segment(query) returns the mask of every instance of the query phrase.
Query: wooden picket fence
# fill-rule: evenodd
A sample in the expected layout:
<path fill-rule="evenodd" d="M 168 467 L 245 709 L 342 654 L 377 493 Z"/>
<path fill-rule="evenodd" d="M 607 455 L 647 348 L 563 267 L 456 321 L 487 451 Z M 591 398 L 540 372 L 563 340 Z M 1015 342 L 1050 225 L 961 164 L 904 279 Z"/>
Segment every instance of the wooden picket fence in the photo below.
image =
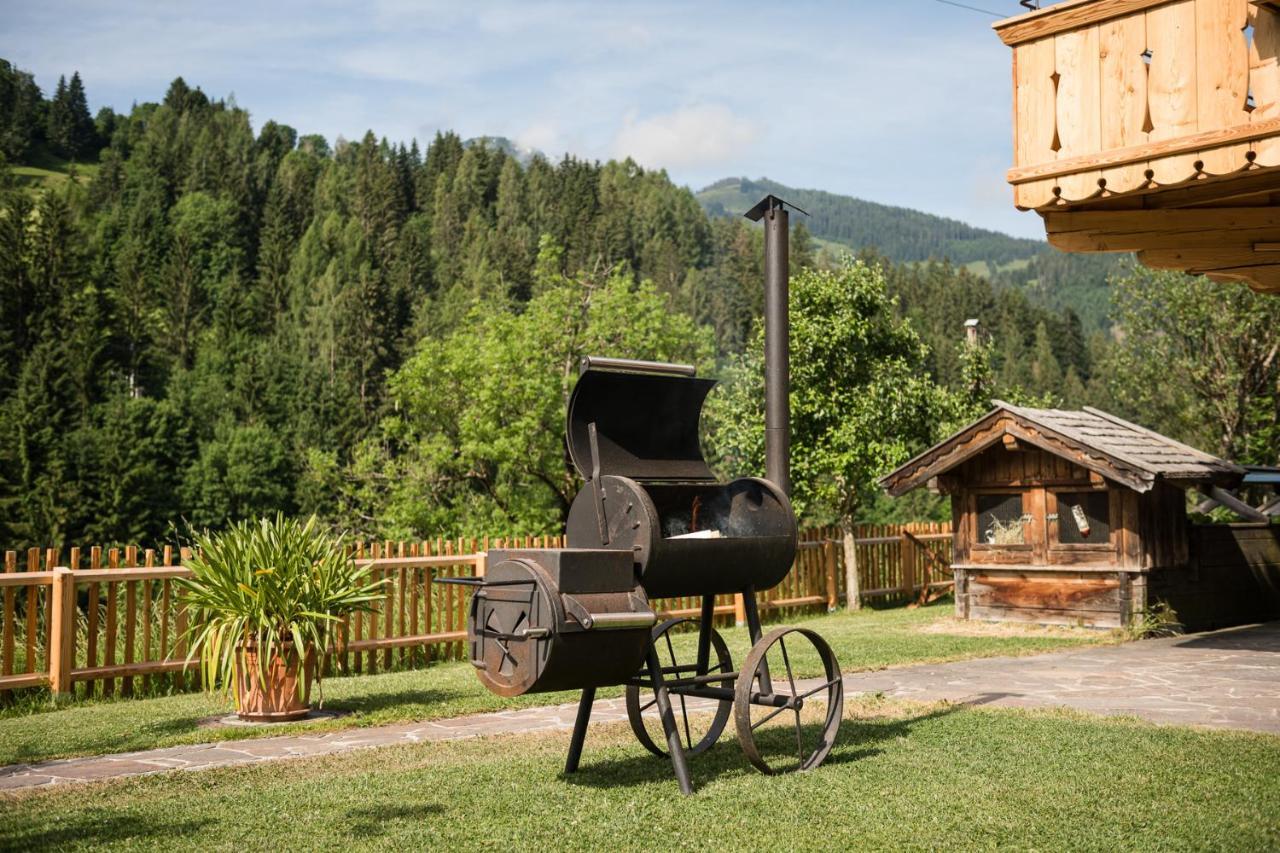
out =
<path fill-rule="evenodd" d="M 17 552 L 6 552 L 0 588 L 3 594 L 3 621 L 0 625 L 0 698 L 22 688 L 49 688 L 55 693 L 111 697 L 197 688 L 199 662 L 187 663 L 187 617 L 173 579 L 191 576 L 181 563 L 186 554 L 170 545 L 157 549 L 71 548 L 64 562 L 60 548 L 29 549 L 21 562 Z M 353 556 L 385 584 L 385 595 L 371 612 L 355 614 L 344 624 L 341 641 L 325 655 L 325 669 L 369 673 L 422 666 L 434 660 L 463 660 L 469 591 L 454 584 L 432 584 L 433 578 L 483 575 L 490 547 L 562 547 L 562 536 L 357 543 Z M 859 526 L 855 538 L 863 600 L 887 602 L 913 598 L 922 588 L 949 582 L 932 568 L 950 564 L 950 525 L 914 524 L 902 526 Z M 834 609 L 843 602 L 845 581 L 840 529 L 820 528 L 803 532 L 794 568 L 778 586 L 757 595 L 766 619 Z M 726 595 L 717 599 L 716 618 L 728 625 L 745 621 L 742 596 Z M 661 613 L 672 616 L 698 616 L 700 601 L 689 597 L 657 601 Z"/>

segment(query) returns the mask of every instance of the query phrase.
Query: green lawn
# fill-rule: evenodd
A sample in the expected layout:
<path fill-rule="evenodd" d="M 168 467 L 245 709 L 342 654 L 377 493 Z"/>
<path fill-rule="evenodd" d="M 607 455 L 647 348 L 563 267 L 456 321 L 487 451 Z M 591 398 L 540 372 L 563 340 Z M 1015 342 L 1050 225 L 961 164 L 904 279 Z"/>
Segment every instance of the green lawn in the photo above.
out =
<path fill-rule="evenodd" d="M 837 745 L 826 765 L 810 773 L 767 777 L 750 770 L 731 737 L 692 763 L 696 795 L 681 798 L 666 763 L 643 752 L 623 724 L 593 728 L 579 775 L 560 777 L 568 735 L 557 733 L 406 746 L 233 769 L 182 773 L 11 795 L 0 807 L 0 847 L 80 849 L 116 846 L 144 849 L 520 849 L 524 850 L 783 849 L 1156 849 L 1263 850 L 1280 847 L 1280 737 L 1157 726 L 1131 720 L 1095 718 L 1068 712 L 1002 710 L 868 700 L 850 705 Z"/>
<path fill-rule="evenodd" d="M 100 163 L 73 163 L 59 157 L 42 148 L 32 154 L 27 163 L 9 167 L 19 187 L 35 189 L 60 188 L 72 179 L 73 172 L 76 180 L 83 183 L 91 180 L 98 174 Z"/>
<path fill-rule="evenodd" d="M 269 727 L 209 726 L 209 719 L 229 713 L 231 707 L 219 697 L 196 694 L 180 694 L 155 698 L 82 702 L 56 709 L 48 700 L 29 700 L 0 714 L 0 765 L 71 756 L 138 750 L 180 744 L 331 729 L 456 716 L 469 713 L 574 701 L 577 694 L 540 694 L 507 700 L 486 692 L 467 663 L 445 663 L 423 670 L 329 679 L 324 683 L 325 708 L 347 713 L 336 719 Z M 1007 635 L 973 636 L 938 631 L 952 624 L 950 603 L 945 601 L 926 608 L 873 610 L 790 620 L 814 628 L 828 639 L 845 671 L 876 669 L 898 664 L 952 660 L 993 655 L 1033 653 L 1111 640 L 1110 635 L 1080 630 L 1065 630 L 1047 635 L 1015 629 Z M 748 645 L 745 628 L 725 631 L 736 663 L 743 659 Z M 683 642 L 692 643 L 692 634 L 681 637 Z"/>

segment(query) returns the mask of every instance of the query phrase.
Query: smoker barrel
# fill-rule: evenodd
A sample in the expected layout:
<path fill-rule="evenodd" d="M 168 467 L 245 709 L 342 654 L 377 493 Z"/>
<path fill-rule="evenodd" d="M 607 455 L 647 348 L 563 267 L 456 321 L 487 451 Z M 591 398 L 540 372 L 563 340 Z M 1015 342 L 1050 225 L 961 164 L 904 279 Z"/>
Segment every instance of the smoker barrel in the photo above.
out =
<path fill-rule="evenodd" d="M 642 588 L 636 585 L 631 557 L 618 551 L 577 549 L 528 549 L 489 551 L 489 566 L 472 599 L 467 634 L 471 661 L 485 687 L 503 696 L 621 684 L 638 672 L 643 663 L 656 617 Z"/>
<path fill-rule="evenodd" d="M 704 400 L 716 383 L 661 364 L 615 369 L 611 363 L 589 358 L 570 399 L 566 431 L 570 456 L 587 483 L 571 505 L 566 528 L 569 546 L 613 549 L 631 553 L 644 591 L 651 597 L 720 594 L 773 587 L 785 577 L 794 559 L 798 530 L 786 493 L 769 481 L 751 478 L 719 483 L 702 456 L 698 428 Z"/>

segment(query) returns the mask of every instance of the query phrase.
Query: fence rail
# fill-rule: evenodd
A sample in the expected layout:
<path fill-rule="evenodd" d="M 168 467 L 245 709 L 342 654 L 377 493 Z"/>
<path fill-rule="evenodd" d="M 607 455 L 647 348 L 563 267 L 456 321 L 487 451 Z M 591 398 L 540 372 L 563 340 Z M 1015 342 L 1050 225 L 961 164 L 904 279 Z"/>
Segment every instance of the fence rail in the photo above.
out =
<path fill-rule="evenodd" d="M 187 615 L 174 580 L 192 575 L 181 563 L 189 553 L 171 546 L 154 549 L 94 547 L 70 549 L 65 563 L 60 549 L 29 549 L 21 563 L 17 552 L 7 551 L 0 579 L 3 608 L 0 629 L 0 697 L 24 688 L 47 687 L 55 693 L 106 696 L 150 693 L 159 679 L 171 690 L 196 687 L 199 661 L 187 662 Z M 431 583 L 436 578 L 483 575 L 490 548 L 563 546 L 563 536 L 358 543 L 353 556 L 385 584 L 385 593 L 371 612 L 354 614 L 343 624 L 340 639 L 324 658 L 325 669 L 369 673 L 423 665 L 433 660 L 462 660 L 469 591 L 456 585 Z M 916 524 L 901 526 L 859 526 L 855 536 L 862 600 L 883 601 L 912 598 L 921 590 L 947 581 L 930 575 L 931 566 L 950 563 L 950 525 Z M 803 532 L 793 569 L 778 586 L 757 594 L 762 611 L 778 616 L 835 609 L 846 593 L 841 529 L 821 528 Z M 728 625 L 746 620 L 742 595 L 723 595 L 716 600 L 715 617 Z M 701 610 L 697 597 L 660 599 L 656 604 L 663 616 L 698 616 Z"/>

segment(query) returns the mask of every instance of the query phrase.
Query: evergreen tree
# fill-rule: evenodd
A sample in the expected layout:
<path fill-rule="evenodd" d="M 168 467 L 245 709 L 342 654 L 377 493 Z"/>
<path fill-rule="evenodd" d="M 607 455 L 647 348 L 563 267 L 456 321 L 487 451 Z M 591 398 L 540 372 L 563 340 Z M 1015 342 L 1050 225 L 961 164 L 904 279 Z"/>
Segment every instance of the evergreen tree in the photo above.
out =
<path fill-rule="evenodd" d="M 79 73 L 75 71 L 66 87 L 66 109 L 68 124 L 66 131 L 66 149 L 71 157 L 81 160 L 90 159 L 96 156 L 99 148 L 99 139 L 95 124 L 89 110 L 86 96 Z"/>
<path fill-rule="evenodd" d="M 46 132 L 44 115 L 45 105 L 42 95 L 31 74 L 20 70 L 5 60 L 0 59 L 0 155 L 11 162 L 22 163 L 38 142 L 44 138 Z"/>
<path fill-rule="evenodd" d="M 72 156 L 70 151 L 73 120 L 71 114 L 65 75 L 60 75 L 55 93 L 47 108 L 45 135 L 52 149 L 60 155 L 68 157 Z"/>

